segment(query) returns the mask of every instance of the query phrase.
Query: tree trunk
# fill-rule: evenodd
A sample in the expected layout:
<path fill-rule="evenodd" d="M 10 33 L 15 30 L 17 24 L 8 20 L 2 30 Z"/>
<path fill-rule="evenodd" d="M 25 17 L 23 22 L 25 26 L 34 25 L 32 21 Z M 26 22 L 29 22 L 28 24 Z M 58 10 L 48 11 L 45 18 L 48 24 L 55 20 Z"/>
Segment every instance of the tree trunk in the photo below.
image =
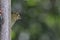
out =
<path fill-rule="evenodd" d="M 0 0 L 1 2 L 1 7 L 3 20 L 2 19 L 3 23 L 1 26 L 2 27 L 1 30 L 1 39 L 0 40 L 11 40 L 10 37 L 10 27 L 11 15 L 11 0 Z"/>

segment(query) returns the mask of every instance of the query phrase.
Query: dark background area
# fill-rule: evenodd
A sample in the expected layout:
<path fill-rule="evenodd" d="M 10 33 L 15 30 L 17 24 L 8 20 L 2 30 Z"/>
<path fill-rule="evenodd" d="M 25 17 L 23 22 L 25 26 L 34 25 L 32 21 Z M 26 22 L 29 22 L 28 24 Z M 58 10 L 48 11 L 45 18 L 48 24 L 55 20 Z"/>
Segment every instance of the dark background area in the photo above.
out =
<path fill-rule="evenodd" d="M 12 9 L 11 7 L 12 11 L 12 12 L 16 12 L 20 13 L 21 17 L 21 20 L 17 20 L 13 26 L 12 27 L 12 33 L 11 31 L 12 35 L 11 33 L 12 37 L 11 35 L 12 40 L 60 40 L 60 0 L 11 0 L 12 3 L 11 4 Z"/>

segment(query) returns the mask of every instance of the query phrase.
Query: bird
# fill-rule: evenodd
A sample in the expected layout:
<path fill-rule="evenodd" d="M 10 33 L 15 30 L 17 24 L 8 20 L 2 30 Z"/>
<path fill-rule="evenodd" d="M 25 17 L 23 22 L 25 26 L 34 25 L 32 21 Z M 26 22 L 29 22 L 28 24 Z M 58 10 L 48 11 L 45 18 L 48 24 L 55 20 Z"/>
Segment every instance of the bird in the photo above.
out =
<path fill-rule="evenodd" d="M 11 27 L 14 25 L 17 20 L 21 20 L 21 16 L 19 12 L 13 11 L 15 12 L 11 12 Z"/>

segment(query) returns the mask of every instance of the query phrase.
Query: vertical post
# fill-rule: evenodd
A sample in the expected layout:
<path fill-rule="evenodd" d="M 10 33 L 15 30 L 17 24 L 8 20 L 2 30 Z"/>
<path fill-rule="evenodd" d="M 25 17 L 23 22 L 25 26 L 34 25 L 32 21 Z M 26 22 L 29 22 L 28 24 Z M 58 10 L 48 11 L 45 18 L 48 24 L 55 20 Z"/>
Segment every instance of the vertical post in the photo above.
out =
<path fill-rule="evenodd" d="M 0 40 L 11 40 L 10 37 L 10 27 L 11 15 L 11 0 L 0 0 L 1 2 L 1 6 L 3 19 L 3 22 L 1 30 L 2 30 L 1 33 L 1 39 Z"/>

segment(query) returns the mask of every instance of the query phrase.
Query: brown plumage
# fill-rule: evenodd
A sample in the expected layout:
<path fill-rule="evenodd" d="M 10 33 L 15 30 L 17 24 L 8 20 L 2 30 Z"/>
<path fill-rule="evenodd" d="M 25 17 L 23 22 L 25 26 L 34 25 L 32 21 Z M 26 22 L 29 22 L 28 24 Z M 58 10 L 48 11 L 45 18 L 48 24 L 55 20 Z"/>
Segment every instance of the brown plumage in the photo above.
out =
<path fill-rule="evenodd" d="M 12 12 L 11 17 L 11 28 L 17 20 L 21 19 L 21 17 L 19 13 L 20 12 Z"/>

